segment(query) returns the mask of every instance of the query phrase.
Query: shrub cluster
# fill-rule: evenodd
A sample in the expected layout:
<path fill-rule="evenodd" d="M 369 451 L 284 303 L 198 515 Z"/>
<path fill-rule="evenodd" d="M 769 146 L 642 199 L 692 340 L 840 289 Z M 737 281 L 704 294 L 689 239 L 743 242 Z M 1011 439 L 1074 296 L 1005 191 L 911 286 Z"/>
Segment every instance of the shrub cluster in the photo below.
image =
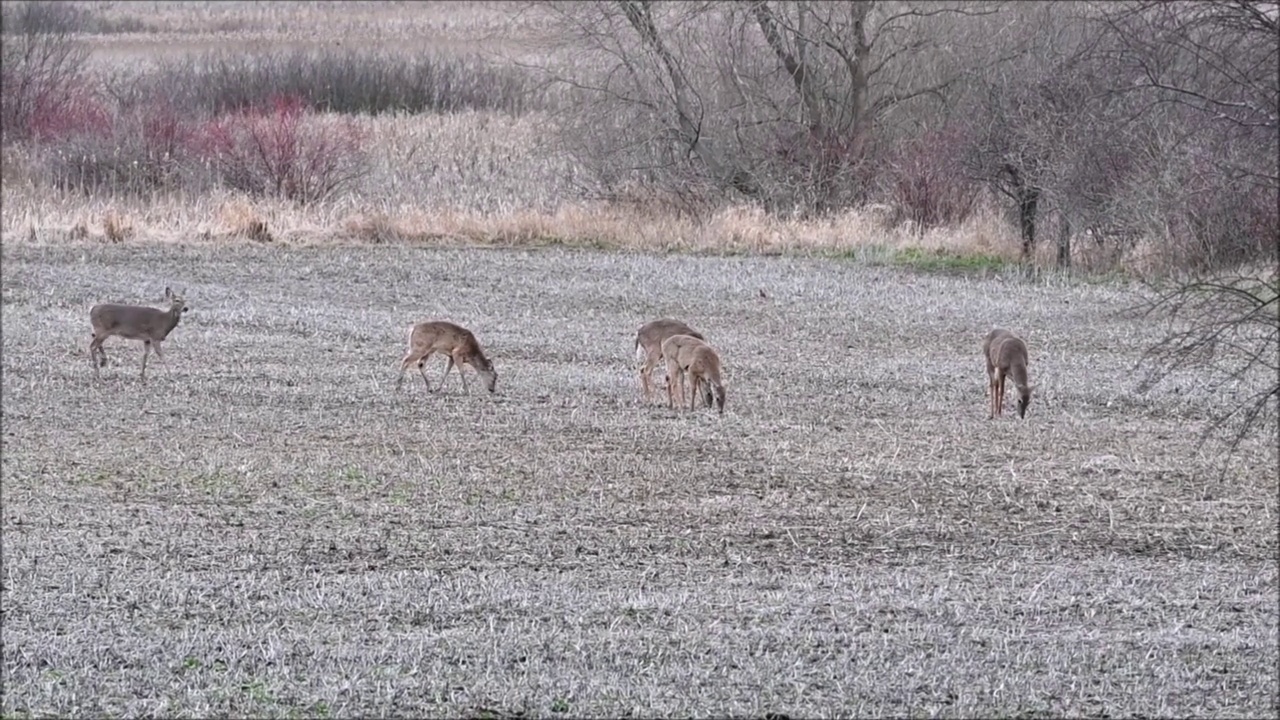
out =
<path fill-rule="evenodd" d="M 901 140 L 890 151 L 890 156 L 882 171 L 884 194 L 896 211 L 896 221 L 911 221 L 919 229 L 959 225 L 975 211 L 979 187 L 965 171 L 962 154 L 965 140 L 962 130 L 954 123 L 942 129 L 925 131 L 914 137 Z"/>
<path fill-rule="evenodd" d="M 295 96 L 270 98 L 267 108 L 253 107 L 225 114 L 201 126 L 195 134 L 197 154 L 206 160 L 224 185 L 254 196 L 270 196 L 304 204 L 322 200 L 358 180 L 367 170 L 360 133 L 348 119 L 331 121 L 307 113 L 303 101 Z"/>
<path fill-rule="evenodd" d="M 476 57 L 402 57 L 369 52 L 296 50 L 255 56 L 217 52 L 169 65 L 120 85 L 118 95 L 138 101 L 150 97 L 166 97 L 190 112 L 220 113 L 264 105 L 271 96 L 293 96 L 320 111 L 357 114 L 400 113 L 449 113 L 470 110 L 491 110 L 520 114 L 532 109 L 535 98 L 529 76 L 514 69 L 493 66 Z"/>
<path fill-rule="evenodd" d="M 36 126 L 51 180 L 59 188 L 87 193 L 143 196 L 153 193 L 183 189 L 198 193 L 218 184 L 254 196 L 279 198 L 305 204 L 322 200 L 349 187 L 368 170 L 362 135 L 351 120 L 314 115 L 297 97 L 275 97 L 265 105 L 222 114 L 204 121 L 189 121 L 164 102 L 105 115 L 95 106 L 94 121 Z"/>
<path fill-rule="evenodd" d="M 126 77 L 103 79 L 89 73 L 85 48 L 65 32 L 64 23 L 47 32 L 31 32 L 6 41 L 0 93 L 3 97 L 4 143 L 34 142 L 51 183 L 60 188 L 95 194 L 137 195 L 180 189 L 201 192 L 216 184 L 257 196 L 271 196 L 302 203 L 317 202 L 349 188 L 368 170 L 368 156 L 354 120 L 340 115 L 385 112 L 451 112 L 477 108 L 519 113 L 528 108 L 528 78 L 513 71 L 493 68 L 473 58 L 413 59 L 355 53 L 323 54 L 296 52 L 255 58 L 215 54 Z"/>

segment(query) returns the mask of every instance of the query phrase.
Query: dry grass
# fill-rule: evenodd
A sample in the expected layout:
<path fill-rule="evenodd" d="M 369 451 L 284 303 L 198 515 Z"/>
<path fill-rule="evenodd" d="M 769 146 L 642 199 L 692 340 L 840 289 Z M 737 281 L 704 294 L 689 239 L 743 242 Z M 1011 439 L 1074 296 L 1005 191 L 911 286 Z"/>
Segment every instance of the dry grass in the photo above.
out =
<path fill-rule="evenodd" d="M 1230 403 L 1181 375 L 1148 396 L 1135 395 L 1131 365 L 1161 330 L 1118 312 L 1132 302 L 1125 287 L 939 276 L 794 257 L 673 257 L 580 251 L 58 243 L 32 247 L 3 241 L 3 715 L 451 716 L 520 713 L 530 716 L 1064 716 L 1105 715 L 1273 717 L 1277 710 L 1277 448 L 1262 438 L 1245 446 L 1219 483 L 1216 456 L 1197 450 L 1194 436 L 1212 403 Z M 631 354 L 635 328 L 658 315 L 682 317 L 706 333 L 725 359 L 729 401 L 724 418 L 640 405 Z M 498 394 L 427 396 L 420 383 L 392 391 L 406 326 L 427 317 L 449 317 L 474 329 L 499 370 Z M 166 343 L 166 359 L 145 386 L 136 381 L 140 347 L 113 340 L 101 384 L 88 366 L 88 308 L 97 301 L 153 302 L 166 284 L 185 288 L 192 311 Z M 986 421 L 980 340 L 990 324 L 1008 325 L 1028 338 L 1038 393 L 1027 420 Z"/>
<path fill-rule="evenodd" d="M 887 228 L 883 210 L 873 207 L 812 221 L 771 217 L 754 207 L 727 208 L 703 220 L 675 214 L 662 204 L 619 204 L 584 200 L 572 181 L 575 169 L 551 142 L 550 118 L 536 113 L 518 119 L 491 112 L 469 112 L 446 116 L 365 117 L 357 120 L 370 148 L 370 172 L 351 193 L 329 202 L 304 207 L 282 202 L 250 199 L 220 191 L 194 197 L 186 194 L 136 199 L 95 197 L 49 189 L 35 160 L 18 150 L 8 150 L 5 189 L 0 224 L 7 236 L 56 241 L 66 237 L 72 227 L 89 226 L 96 235 L 107 212 L 128 212 L 140 242 L 185 242 L 200 238 L 244 237 L 248 221 L 262 222 L 280 241 L 309 245 L 342 242 L 520 245 L 566 244 L 574 246 L 706 252 L 831 252 L 915 248 L 1015 259 L 1019 248 L 1012 228 L 992 211 L 982 212 L 962 226 L 919 233 L 908 227 Z"/>
<path fill-rule="evenodd" d="M 30 148 L 4 148 L 0 229 L 8 240 L 42 244 L 86 237 L 114 242 L 177 243 L 245 238 L 305 245 L 366 242 L 447 245 L 566 245 L 582 247 L 729 253 L 821 253 L 890 258 L 905 250 L 973 257 L 994 264 L 1017 259 L 1016 231 L 1007 218 L 988 207 L 961 226 L 919 233 L 910 227 L 887 227 L 884 213 L 869 207 L 811 222 L 769 217 L 754 207 L 729 207 L 701 221 L 677 215 L 664 203 L 605 203 L 586 200 L 576 179 L 582 170 L 557 147 L 554 117 L 540 112 L 514 118 L 501 113 L 472 111 L 443 116 L 357 117 L 371 156 L 371 170 L 353 190 L 331 201 L 306 207 L 242 197 L 225 191 L 161 194 L 150 198 L 106 197 L 52 188 L 51 172 Z M 336 44 L 394 52 L 483 53 L 502 63 L 535 55 L 544 60 L 561 51 L 539 12 L 510 3 L 220 2 L 147 2 L 148 32 L 84 36 L 100 62 L 115 71 L 212 49 L 271 50 Z M 1126 257 L 1099 251 L 1080 237 L 1075 241 L 1075 265 L 1086 270 L 1148 271 L 1167 263 L 1159 243 L 1143 242 Z M 81 4 L 116 25 L 127 26 L 142 6 L 132 3 L 87 2 Z M 1046 268 L 1054 263 L 1052 243 L 1041 243 L 1035 261 Z M 128 217 L 127 228 L 113 222 Z"/>
<path fill-rule="evenodd" d="M 409 52 L 423 51 L 494 52 L 518 57 L 529 51 L 529 45 L 545 43 L 551 29 L 537 13 L 524 11 L 511 2 L 301 2 L 187 1 L 162 1 L 145 3 L 79 2 L 109 24 L 146 27 L 145 32 L 85 35 L 95 60 L 105 66 L 176 59 L 211 50 L 233 49 L 248 52 L 288 49 L 331 48 L 337 46 Z"/>

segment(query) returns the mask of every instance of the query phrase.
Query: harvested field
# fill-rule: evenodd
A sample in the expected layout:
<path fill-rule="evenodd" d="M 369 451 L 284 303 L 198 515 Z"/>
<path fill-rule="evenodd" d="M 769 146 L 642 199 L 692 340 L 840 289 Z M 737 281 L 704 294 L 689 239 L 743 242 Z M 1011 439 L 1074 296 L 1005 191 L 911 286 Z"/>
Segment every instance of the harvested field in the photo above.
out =
<path fill-rule="evenodd" d="M 353 247 L 25 245 L 3 244 L 3 716 L 678 716 L 1275 716 L 1277 709 L 1277 451 L 1262 438 L 1242 447 L 1222 479 L 1217 459 L 1194 442 L 1212 399 L 1187 375 L 1139 396 L 1132 364 L 1163 328 L 1122 313 L 1135 297 L 1119 285 L 917 274 L 838 261 L 785 257 L 701 257 L 571 251 Z M 664 314 L 690 321 L 722 352 L 729 395 L 725 416 L 640 403 L 632 356 L 636 327 Z M 456 377 L 435 397 L 411 373 L 400 393 L 392 389 L 409 324 L 443 316 L 473 328 L 499 370 L 497 393 L 463 395 Z M 185 290 L 191 310 L 139 383 L 140 345 L 111 338 L 101 383 L 88 365 L 88 308 L 96 302 L 156 302 L 166 283 Z M 1026 336 L 1037 394 L 1027 419 L 987 420 L 981 337 L 995 323 Z"/>

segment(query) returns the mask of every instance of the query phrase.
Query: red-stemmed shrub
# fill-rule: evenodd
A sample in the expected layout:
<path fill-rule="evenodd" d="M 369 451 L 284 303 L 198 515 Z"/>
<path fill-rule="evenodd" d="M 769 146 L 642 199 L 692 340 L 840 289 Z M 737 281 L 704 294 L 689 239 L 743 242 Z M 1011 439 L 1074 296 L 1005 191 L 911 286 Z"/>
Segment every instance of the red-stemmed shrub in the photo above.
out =
<path fill-rule="evenodd" d="M 224 185 L 251 195 L 281 198 L 304 204 L 319 201 L 349 187 L 367 171 L 367 156 L 363 149 L 361 132 L 350 119 L 320 117 L 309 113 L 303 101 L 296 96 L 278 96 L 270 100 L 267 108 L 256 108 L 225 114 L 201 126 L 196 133 L 195 147 Z"/>
<path fill-rule="evenodd" d="M 144 195 L 159 191 L 175 189 L 186 184 L 195 165 L 191 161 L 191 128 L 164 101 L 129 110 L 120 110 L 113 117 L 103 109 L 100 116 L 95 112 L 91 123 L 73 115 L 64 120 L 37 126 L 54 184 L 59 188 L 114 195 Z"/>

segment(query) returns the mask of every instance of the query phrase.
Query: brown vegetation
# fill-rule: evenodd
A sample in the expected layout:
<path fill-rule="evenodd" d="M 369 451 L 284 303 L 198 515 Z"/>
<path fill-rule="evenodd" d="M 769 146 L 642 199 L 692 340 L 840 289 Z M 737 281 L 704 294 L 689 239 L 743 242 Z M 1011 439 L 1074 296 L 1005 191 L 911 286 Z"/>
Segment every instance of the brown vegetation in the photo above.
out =
<path fill-rule="evenodd" d="M 6 4 L 4 234 L 58 237 L 109 202 L 130 210 L 139 240 L 206 235 L 216 207 L 241 196 L 285 240 L 433 241 L 726 249 L 858 248 L 878 234 L 876 245 L 948 248 L 1095 269 L 1163 270 L 1276 256 L 1274 78 L 1253 71 L 1274 59 L 1272 16 L 1248 4 L 1192 5 L 1191 15 L 1170 14 L 1158 4 L 1060 5 L 789 4 L 548 3 L 435 5 L 158 3 L 142 18 L 130 4 L 36 2 Z M 949 241 L 920 237 L 969 227 L 978 216 L 983 230 Z M 723 217 L 748 218 L 759 227 L 726 227 Z M 824 222 L 840 229 L 818 241 Z"/>

